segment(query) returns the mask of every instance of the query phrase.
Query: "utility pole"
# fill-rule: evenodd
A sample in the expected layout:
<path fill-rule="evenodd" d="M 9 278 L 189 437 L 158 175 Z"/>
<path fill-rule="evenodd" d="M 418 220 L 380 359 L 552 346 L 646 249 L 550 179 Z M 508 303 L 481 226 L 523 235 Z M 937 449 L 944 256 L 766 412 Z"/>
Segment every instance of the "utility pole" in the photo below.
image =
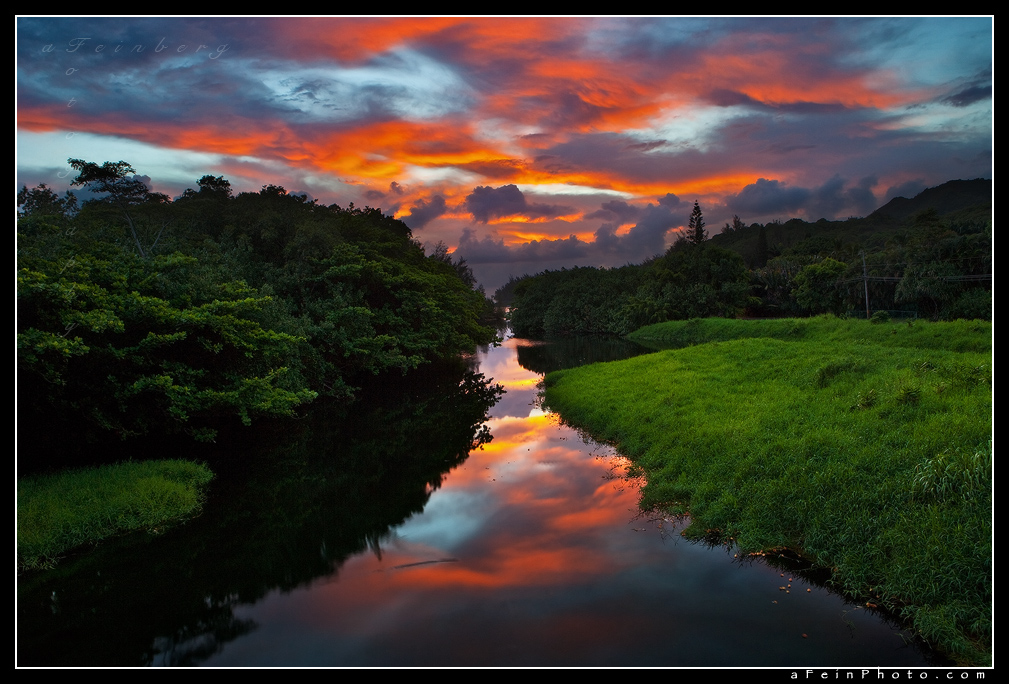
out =
<path fill-rule="evenodd" d="M 869 320 L 870 312 L 868 288 L 867 284 L 868 280 L 864 251 L 859 252 L 862 256 L 863 270 L 863 277 L 865 297 L 866 315 L 867 320 Z"/>

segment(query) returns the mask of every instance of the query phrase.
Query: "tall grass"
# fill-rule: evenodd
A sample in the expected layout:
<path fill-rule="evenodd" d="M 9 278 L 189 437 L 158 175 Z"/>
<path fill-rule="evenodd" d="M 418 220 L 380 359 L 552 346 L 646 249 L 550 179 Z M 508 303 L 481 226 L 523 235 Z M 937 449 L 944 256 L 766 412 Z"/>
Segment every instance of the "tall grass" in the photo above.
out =
<path fill-rule="evenodd" d="M 744 552 L 787 546 L 833 571 L 833 582 L 849 595 L 882 604 L 906 618 L 928 640 L 962 662 L 977 664 L 990 660 L 991 620 L 991 515 L 992 414 L 990 324 L 976 322 L 889 324 L 825 319 L 758 321 L 705 320 L 652 326 L 636 333 L 695 345 L 618 362 L 556 372 L 547 376 L 546 403 L 568 422 L 620 447 L 648 475 L 641 505 L 689 509 L 695 527 L 731 535 Z"/>
<path fill-rule="evenodd" d="M 786 341 L 800 341 L 809 337 L 822 341 L 830 340 L 839 344 L 877 344 L 889 347 L 907 347 L 990 354 L 992 338 L 992 326 L 990 322 L 975 320 L 959 320 L 948 322 L 912 321 L 871 325 L 853 325 L 854 321 L 827 315 L 809 319 L 766 319 L 743 321 L 721 318 L 695 319 L 656 324 L 644 327 L 630 334 L 628 338 L 644 345 L 662 349 L 677 348 L 698 344 L 747 338 L 768 338 Z"/>
<path fill-rule="evenodd" d="M 18 565 L 21 570 L 52 567 L 63 554 L 76 547 L 124 532 L 139 530 L 159 531 L 172 524 L 193 516 L 200 510 L 205 490 L 213 475 L 206 466 L 182 460 L 131 462 L 25 478 L 17 482 L 17 547 Z"/>

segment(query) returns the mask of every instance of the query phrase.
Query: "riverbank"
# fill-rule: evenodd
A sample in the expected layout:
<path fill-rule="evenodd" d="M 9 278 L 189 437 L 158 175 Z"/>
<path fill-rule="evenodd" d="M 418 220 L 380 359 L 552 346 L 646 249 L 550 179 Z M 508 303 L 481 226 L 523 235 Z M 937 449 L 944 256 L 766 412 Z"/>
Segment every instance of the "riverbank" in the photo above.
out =
<path fill-rule="evenodd" d="M 617 446 L 648 477 L 641 505 L 691 511 L 693 534 L 714 530 L 734 538 L 742 553 L 787 547 L 832 570 L 834 583 L 847 594 L 884 607 L 903 617 L 928 641 L 962 663 L 987 664 L 991 657 L 991 410 L 991 324 L 982 322 L 892 324 L 820 318 L 778 321 L 689 320 L 648 327 L 633 336 L 679 340 L 691 346 L 617 362 L 555 372 L 546 378 L 546 403 L 571 424 Z"/>
<path fill-rule="evenodd" d="M 19 570 L 52 567 L 62 555 L 74 548 L 122 533 L 140 530 L 158 531 L 196 514 L 201 507 L 205 490 L 214 475 L 206 466 L 182 460 L 163 460 L 142 462 L 129 462 L 92 468 L 65 471 L 52 475 L 33 476 L 19 480 L 17 490 L 17 550 Z"/>

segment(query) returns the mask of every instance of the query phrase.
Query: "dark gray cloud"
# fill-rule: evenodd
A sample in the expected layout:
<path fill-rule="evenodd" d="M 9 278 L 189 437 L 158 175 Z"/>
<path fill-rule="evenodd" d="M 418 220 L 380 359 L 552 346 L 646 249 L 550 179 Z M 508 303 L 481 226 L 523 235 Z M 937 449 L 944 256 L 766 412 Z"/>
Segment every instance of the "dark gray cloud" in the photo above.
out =
<path fill-rule="evenodd" d="M 787 187 L 782 181 L 759 178 L 755 183 L 745 186 L 740 193 L 727 197 L 726 204 L 737 213 L 763 216 L 778 213 L 786 215 L 805 206 L 811 195 L 808 189 Z"/>
<path fill-rule="evenodd" d="M 876 176 L 866 176 L 849 188 L 847 180 L 836 174 L 821 186 L 811 191 L 810 200 L 804 212 L 809 220 L 823 218 L 834 219 L 849 216 L 865 216 L 876 209 L 878 202 L 872 190 L 878 183 Z"/>
<path fill-rule="evenodd" d="M 627 149 L 628 149 L 640 152 L 648 152 L 665 146 L 669 144 L 667 140 L 655 140 L 651 141 L 646 141 L 638 143 L 634 143 L 627 145 Z"/>
<path fill-rule="evenodd" d="M 447 210 L 446 202 L 443 196 L 439 195 L 435 195 L 428 199 L 422 199 L 416 202 L 411 208 L 411 212 L 400 219 L 412 229 L 417 230 L 422 228 L 427 225 L 430 221 L 444 214 Z"/>
<path fill-rule="evenodd" d="M 846 194 L 850 206 L 856 208 L 852 215 L 863 216 L 868 215 L 878 207 L 879 203 L 873 192 L 873 188 L 877 186 L 879 182 L 875 175 L 871 175 L 861 179 L 854 186 L 847 189 Z"/>
<path fill-rule="evenodd" d="M 620 238 L 616 235 L 616 231 L 619 227 L 618 225 L 609 223 L 604 223 L 595 231 L 594 236 L 593 246 L 605 252 L 613 253 L 619 250 L 620 244 Z"/>
<path fill-rule="evenodd" d="M 717 89 L 711 91 L 707 94 L 707 98 L 710 103 L 720 107 L 751 106 L 757 108 L 764 106 L 746 94 L 736 91 L 724 89 Z"/>
<path fill-rule="evenodd" d="M 674 211 L 670 206 L 647 204 L 639 221 L 626 235 L 621 237 L 623 255 L 630 259 L 642 260 L 656 254 L 663 252 L 665 248 L 664 242 L 666 233 L 671 229 L 687 222 L 687 213 L 682 211 Z"/>
<path fill-rule="evenodd" d="M 833 217 L 844 208 L 848 201 L 844 194 L 845 180 L 836 174 L 818 188 L 813 189 L 810 193 L 809 201 L 806 207 L 808 218 L 813 219 Z"/>
<path fill-rule="evenodd" d="M 523 193 L 513 184 L 500 187 L 496 189 L 488 186 L 480 186 L 475 188 L 465 201 L 466 208 L 474 217 L 478 221 L 485 223 L 492 219 L 504 216 L 521 214 L 525 211 L 527 204 Z"/>
<path fill-rule="evenodd" d="M 761 178 L 755 183 L 748 185 L 739 194 L 727 197 L 726 204 L 727 208 L 737 214 L 758 218 L 793 216 L 800 213 L 808 220 L 814 221 L 822 217 L 832 220 L 849 216 L 863 216 L 872 212 L 879 204 L 872 190 L 878 183 L 878 178 L 874 175 L 865 176 L 852 185 L 838 173 L 819 186 L 812 188 L 790 186 L 780 181 Z"/>
<path fill-rule="evenodd" d="M 584 216 L 585 220 L 601 219 L 609 221 L 614 221 L 620 224 L 626 223 L 640 215 L 641 209 L 633 205 L 631 205 L 621 200 L 613 200 L 601 203 L 601 209 L 590 213 Z"/>
<path fill-rule="evenodd" d="M 486 223 L 493 219 L 509 216 L 525 216 L 531 218 L 552 218 L 574 212 L 573 208 L 567 206 L 529 203 L 519 188 L 514 183 L 496 188 L 485 186 L 477 186 L 465 201 L 466 208 L 479 222 Z"/>
<path fill-rule="evenodd" d="M 976 102 L 983 100 L 991 99 L 993 94 L 993 85 L 989 82 L 987 83 L 978 83 L 967 86 L 943 99 L 944 103 L 957 107 L 965 107 Z"/>
<path fill-rule="evenodd" d="M 797 114 L 824 114 L 844 112 L 849 108 L 839 103 L 824 103 L 804 101 L 797 101 L 797 102 L 777 104 L 773 106 L 774 110 Z"/>
<path fill-rule="evenodd" d="M 390 193 L 397 196 L 402 196 L 404 192 L 403 188 L 398 182 L 392 181 L 390 184 L 388 193 L 377 189 L 370 189 L 365 192 L 366 199 L 373 200 L 378 200 L 386 198 Z"/>
<path fill-rule="evenodd" d="M 672 193 L 668 193 L 662 197 L 658 198 L 659 205 L 665 206 L 669 208 L 673 208 L 679 205 L 681 201 L 679 197 Z"/>

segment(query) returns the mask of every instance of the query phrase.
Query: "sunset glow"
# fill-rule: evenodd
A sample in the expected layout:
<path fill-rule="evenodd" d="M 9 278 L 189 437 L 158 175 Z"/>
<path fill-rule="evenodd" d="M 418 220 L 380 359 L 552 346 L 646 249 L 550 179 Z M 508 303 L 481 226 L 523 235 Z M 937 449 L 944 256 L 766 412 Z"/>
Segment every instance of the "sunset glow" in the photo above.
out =
<path fill-rule="evenodd" d="M 618 265 L 641 261 L 668 247 L 698 200 L 712 229 L 739 216 L 746 223 L 798 217 L 813 221 L 866 215 L 896 195 L 908 196 L 951 179 L 992 177 L 992 18 L 618 18 L 398 17 L 366 18 L 17 18 L 17 184 L 65 189 L 68 157 L 104 162 L 113 145 L 157 191 L 176 197 L 204 174 L 225 175 L 239 193 L 273 183 L 326 204 L 373 206 L 404 221 L 424 245 L 443 242 L 465 259 L 491 290 L 513 274 L 574 265 Z M 60 136 L 61 143 L 39 146 L 40 135 Z"/>

